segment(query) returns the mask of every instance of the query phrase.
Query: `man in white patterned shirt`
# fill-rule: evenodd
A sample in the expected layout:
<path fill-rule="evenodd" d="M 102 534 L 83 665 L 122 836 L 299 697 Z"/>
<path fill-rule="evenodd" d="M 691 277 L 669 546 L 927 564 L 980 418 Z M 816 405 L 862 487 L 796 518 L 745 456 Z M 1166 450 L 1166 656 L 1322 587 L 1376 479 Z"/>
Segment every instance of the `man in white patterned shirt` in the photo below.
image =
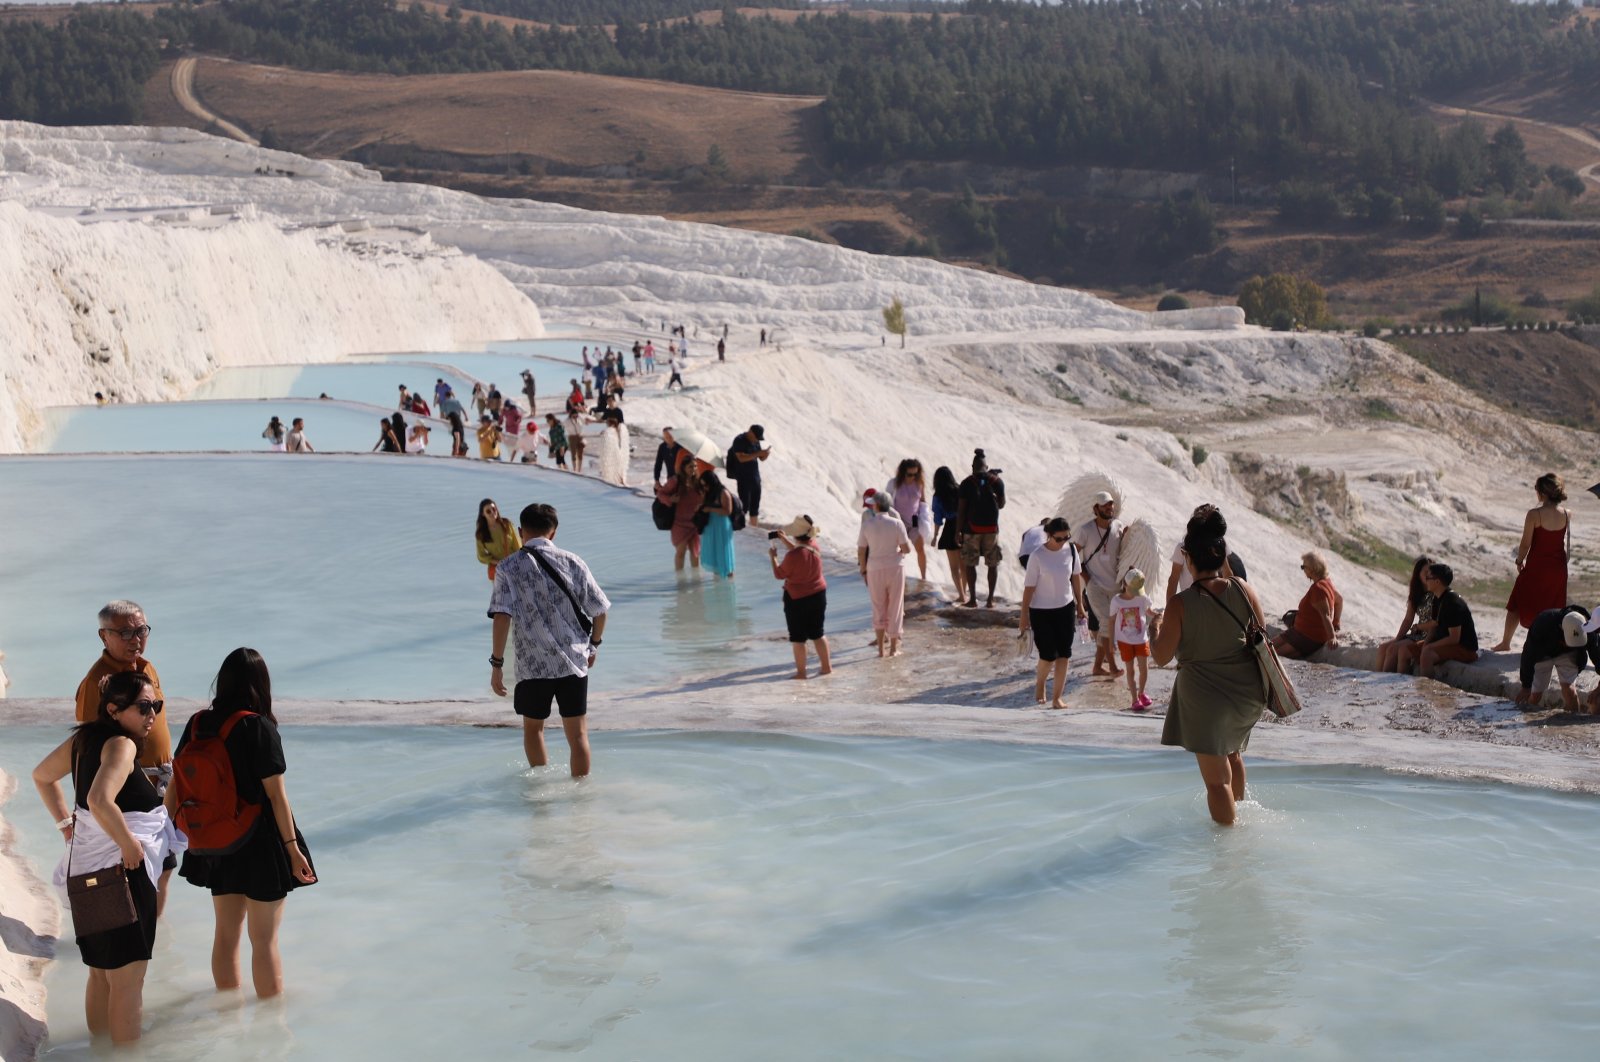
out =
<path fill-rule="evenodd" d="M 493 623 L 490 686 L 499 697 L 507 694 L 502 674 L 507 637 L 514 629 L 517 681 L 514 693 L 515 712 L 523 717 L 525 753 L 532 768 L 548 764 L 543 730 L 555 702 L 570 749 L 570 766 L 573 777 L 585 777 L 590 771 L 591 757 L 586 725 L 588 669 L 594 665 L 610 604 L 582 559 L 552 545 L 559 523 L 555 507 L 536 503 L 523 508 L 519 520 L 524 547 L 498 564 L 489 610 Z"/>

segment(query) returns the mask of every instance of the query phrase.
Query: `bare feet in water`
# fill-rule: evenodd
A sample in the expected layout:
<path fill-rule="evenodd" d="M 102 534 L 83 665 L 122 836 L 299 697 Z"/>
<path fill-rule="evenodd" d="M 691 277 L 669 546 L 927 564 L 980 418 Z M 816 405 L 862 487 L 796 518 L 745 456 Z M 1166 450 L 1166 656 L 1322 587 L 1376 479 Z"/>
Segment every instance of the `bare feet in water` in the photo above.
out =
<path fill-rule="evenodd" d="M 1064 702 L 1058 698 L 1053 700 L 1050 706 L 1051 709 L 1065 709 L 1069 706 Z"/>

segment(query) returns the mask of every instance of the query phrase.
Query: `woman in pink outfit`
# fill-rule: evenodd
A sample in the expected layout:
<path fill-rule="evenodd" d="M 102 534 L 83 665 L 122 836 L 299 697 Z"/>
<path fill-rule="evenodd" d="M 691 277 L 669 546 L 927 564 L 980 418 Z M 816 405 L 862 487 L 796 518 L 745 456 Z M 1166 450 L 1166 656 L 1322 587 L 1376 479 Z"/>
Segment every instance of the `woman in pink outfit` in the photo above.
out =
<path fill-rule="evenodd" d="M 928 506 L 928 495 L 923 468 L 920 461 L 913 457 L 900 461 L 895 475 L 885 488 L 892 497 L 894 509 L 906 529 L 917 556 L 919 578 L 927 580 L 926 540 L 931 530 L 931 518 Z"/>
<path fill-rule="evenodd" d="M 869 588 L 878 656 L 883 657 L 887 640 L 887 656 L 898 655 L 904 622 L 905 557 L 912 549 L 904 525 L 893 511 L 893 500 L 888 492 L 876 492 L 871 499 L 871 509 L 863 518 L 858 539 L 858 564 Z"/>

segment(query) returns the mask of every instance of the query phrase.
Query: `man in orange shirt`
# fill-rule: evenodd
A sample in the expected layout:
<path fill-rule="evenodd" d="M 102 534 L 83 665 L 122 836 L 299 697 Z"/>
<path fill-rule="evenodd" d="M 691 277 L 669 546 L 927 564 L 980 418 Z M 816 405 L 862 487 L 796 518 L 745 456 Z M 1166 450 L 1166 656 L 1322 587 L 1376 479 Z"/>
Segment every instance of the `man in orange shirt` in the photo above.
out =
<path fill-rule="evenodd" d="M 156 669 L 143 655 L 151 630 L 140 605 L 128 600 L 114 600 L 99 611 L 99 636 L 105 649 L 79 685 L 76 695 L 76 719 L 82 724 L 98 717 L 102 685 L 109 675 L 135 669 L 148 678 L 157 700 L 165 700 Z M 171 777 L 172 741 L 165 713 L 158 710 L 137 761 L 159 790 L 163 792 Z M 164 904 L 171 865 L 163 868 L 158 885 L 158 915 Z"/>

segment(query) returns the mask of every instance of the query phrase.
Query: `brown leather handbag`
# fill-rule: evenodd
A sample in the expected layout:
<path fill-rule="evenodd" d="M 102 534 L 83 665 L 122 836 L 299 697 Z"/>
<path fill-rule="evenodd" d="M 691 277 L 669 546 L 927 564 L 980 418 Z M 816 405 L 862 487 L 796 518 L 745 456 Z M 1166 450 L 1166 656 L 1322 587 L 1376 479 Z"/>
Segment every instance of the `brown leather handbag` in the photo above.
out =
<path fill-rule="evenodd" d="M 120 863 L 75 876 L 71 872 L 71 857 L 76 835 L 77 806 L 74 801 L 72 821 L 74 840 L 68 842 L 67 893 L 76 936 L 85 937 L 136 924 L 138 917 L 125 869 Z M 73 783 L 77 784 L 76 760 L 73 756 Z"/>

